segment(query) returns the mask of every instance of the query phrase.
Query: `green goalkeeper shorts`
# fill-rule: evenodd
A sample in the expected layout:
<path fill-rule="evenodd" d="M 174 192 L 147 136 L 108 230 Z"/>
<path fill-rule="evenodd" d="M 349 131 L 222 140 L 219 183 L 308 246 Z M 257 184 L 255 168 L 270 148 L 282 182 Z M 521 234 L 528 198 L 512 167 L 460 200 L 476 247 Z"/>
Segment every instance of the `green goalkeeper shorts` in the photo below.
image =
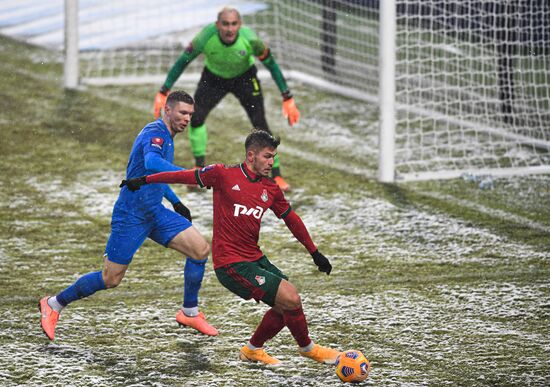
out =
<path fill-rule="evenodd" d="M 251 262 L 247 261 L 239 262 L 222 267 L 215 270 L 216 275 L 221 284 L 229 290 L 242 298 L 247 300 L 253 298 L 258 302 L 262 301 L 270 306 L 274 306 L 277 292 L 282 279 L 288 280 L 288 278 L 274 265 L 268 260 L 266 256 L 262 256 L 259 260 Z"/>

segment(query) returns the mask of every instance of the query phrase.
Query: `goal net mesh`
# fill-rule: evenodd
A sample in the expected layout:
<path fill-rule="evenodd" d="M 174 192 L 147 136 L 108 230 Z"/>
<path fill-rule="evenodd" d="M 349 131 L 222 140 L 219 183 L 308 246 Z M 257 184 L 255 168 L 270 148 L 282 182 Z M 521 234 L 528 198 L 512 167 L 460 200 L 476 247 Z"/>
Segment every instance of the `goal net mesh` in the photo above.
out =
<path fill-rule="evenodd" d="M 544 0 L 396 0 L 397 14 L 395 78 L 396 119 L 395 176 L 402 180 L 455 177 L 465 172 L 481 174 L 550 173 L 550 9 Z M 244 23 L 255 29 L 268 43 L 287 77 L 349 97 L 362 100 L 376 108 L 378 101 L 380 70 L 378 64 L 380 16 L 378 0 L 269 0 L 260 2 L 241 1 L 234 3 L 243 15 Z M 80 12 L 81 77 L 85 83 L 162 83 L 168 70 L 201 27 L 214 20 L 222 2 L 162 1 L 153 8 L 148 1 L 112 0 Z M 186 71 L 182 79 L 197 78 L 202 67 L 200 56 Z"/>

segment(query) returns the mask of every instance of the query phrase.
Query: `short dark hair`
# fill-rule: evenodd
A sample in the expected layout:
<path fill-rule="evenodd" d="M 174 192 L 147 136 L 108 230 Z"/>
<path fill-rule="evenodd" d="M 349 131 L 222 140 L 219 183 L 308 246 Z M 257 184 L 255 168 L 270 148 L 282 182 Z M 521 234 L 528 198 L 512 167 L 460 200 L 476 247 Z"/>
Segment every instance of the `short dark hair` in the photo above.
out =
<path fill-rule="evenodd" d="M 193 97 L 186 92 L 182 90 L 175 90 L 168 95 L 166 102 L 168 106 L 173 107 L 176 102 L 181 102 L 192 105 L 195 103 Z"/>
<path fill-rule="evenodd" d="M 263 130 L 253 129 L 251 133 L 247 137 L 245 141 L 245 149 L 247 152 L 250 150 L 258 151 L 264 148 L 269 147 L 275 149 L 280 145 L 280 139 L 274 137 L 268 132 Z"/>

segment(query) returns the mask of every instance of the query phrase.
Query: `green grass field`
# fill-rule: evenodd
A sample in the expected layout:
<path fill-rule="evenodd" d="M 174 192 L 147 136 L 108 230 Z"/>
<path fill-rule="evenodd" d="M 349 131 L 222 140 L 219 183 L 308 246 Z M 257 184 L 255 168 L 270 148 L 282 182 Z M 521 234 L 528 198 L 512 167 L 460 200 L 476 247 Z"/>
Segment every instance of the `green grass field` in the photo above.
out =
<path fill-rule="evenodd" d="M 313 340 L 338 349 L 360 349 L 372 361 L 373 371 L 363 385 L 432 386 L 550 385 L 550 175 L 494 179 L 494 189 L 481 191 L 476 183 L 459 180 L 383 185 L 368 177 L 376 171 L 376 107 L 322 93 L 299 84 L 292 84 L 303 118 L 298 127 L 288 128 L 280 115 L 280 98 L 271 80 L 264 82 L 269 123 L 283 138 L 280 150 L 283 172 L 295 189 L 287 196 L 303 219 L 321 250 L 331 258 L 334 268 L 330 277 L 318 272 L 307 252 L 272 214 L 266 215 L 260 243 L 265 252 L 300 289 Z M 177 326 L 174 318 L 182 299 L 183 257 L 148 240 L 137 253 L 124 281 L 117 289 L 102 292 L 71 305 L 62 313 L 55 342 L 49 342 L 40 329 L 37 302 L 41 296 L 58 292 L 81 275 L 101 268 L 103 248 L 109 234 L 110 215 L 134 137 L 151 118 L 152 101 L 158 85 L 102 88 L 71 92 L 61 90 L 62 67 L 59 55 L 0 37 L 1 127 L 0 228 L 0 385 L 83 386 L 139 385 L 232 386 L 340 386 L 332 366 L 321 365 L 300 357 L 287 329 L 266 346 L 269 352 L 285 362 L 285 368 L 271 369 L 239 362 L 238 351 L 253 331 L 267 307 L 232 296 L 217 281 L 209 264 L 201 293 L 201 309 L 221 333 L 216 339 Z M 208 162 L 240 162 L 249 122 L 235 99 L 229 96 L 209 118 Z M 209 239 L 211 235 L 211 192 L 190 192 L 178 185 L 175 189 L 193 211 L 196 226 Z M 176 160 L 179 165 L 192 166 L 186 135 L 176 137 Z M 196 85 L 184 85 L 191 93 Z"/>

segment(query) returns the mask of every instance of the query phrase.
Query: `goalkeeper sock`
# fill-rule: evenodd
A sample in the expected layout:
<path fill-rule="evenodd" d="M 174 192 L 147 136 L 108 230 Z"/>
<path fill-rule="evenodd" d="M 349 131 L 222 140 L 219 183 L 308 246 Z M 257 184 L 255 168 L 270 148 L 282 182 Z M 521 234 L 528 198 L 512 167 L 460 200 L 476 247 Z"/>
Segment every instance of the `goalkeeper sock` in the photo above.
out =
<path fill-rule="evenodd" d="M 206 155 L 207 139 L 207 131 L 206 126 L 207 125 L 203 124 L 197 127 L 190 126 L 189 129 L 188 134 L 193 154 L 195 158 L 199 157 L 203 157 Z"/>
<path fill-rule="evenodd" d="M 273 169 L 278 168 L 280 168 L 280 163 L 279 154 L 276 154 L 274 157 L 274 162 L 272 167 Z"/>
<path fill-rule="evenodd" d="M 274 178 L 278 176 L 281 176 L 280 169 L 281 168 L 272 168 L 272 178 Z"/>
<path fill-rule="evenodd" d="M 205 165 L 205 156 L 195 156 L 195 167 L 204 167 Z"/>
<path fill-rule="evenodd" d="M 197 307 L 197 315 L 198 313 L 198 296 L 205 270 L 205 266 L 207 259 L 201 260 L 196 260 L 187 256 L 184 271 L 184 299 L 183 303 L 184 313 L 187 308 L 190 313 L 194 313 L 191 308 Z M 186 313 L 186 315 L 191 316 L 190 314 Z"/>
<path fill-rule="evenodd" d="M 307 323 L 302 307 L 294 310 L 285 311 L 283 316 L 285 324 L 289 329 L 292 335 L 300 347 L 304 347 L 308 346 L 311 342 L 309 335 Z"/>
<path fill-rule="evenodd" d="M 272 177 L 274 178 L 277 176 L 281 176 L 280 167 L 280 163 L 279 156 L 277 153 L 274 158 L 274 162 L 272 168 Z"/>
<path fill-rule="evenodd" d="M 70 303 L 79 299 L 87 297 L 100 290 L 105 290 L 106 287 L 102 277 L 102 271 L 97 271 L 86 274 L 79 278 L 76 282 L 59 293 L 56 297 L 57 302 L 64 307 Z"/>
<path fill-rule="evenodd" d="M 253 346 L 259 348 L 263 347 L 264 343 L 271 339 L 275 336 L 283 329 L 285 325 L 283 317 L 280 313 L 278 313 L 271 307 L 265 314 L 262 320 L 256 329 L 254 333 L 249 342 Z M 250 349 L 256 349 L 255 347 Z"/>

